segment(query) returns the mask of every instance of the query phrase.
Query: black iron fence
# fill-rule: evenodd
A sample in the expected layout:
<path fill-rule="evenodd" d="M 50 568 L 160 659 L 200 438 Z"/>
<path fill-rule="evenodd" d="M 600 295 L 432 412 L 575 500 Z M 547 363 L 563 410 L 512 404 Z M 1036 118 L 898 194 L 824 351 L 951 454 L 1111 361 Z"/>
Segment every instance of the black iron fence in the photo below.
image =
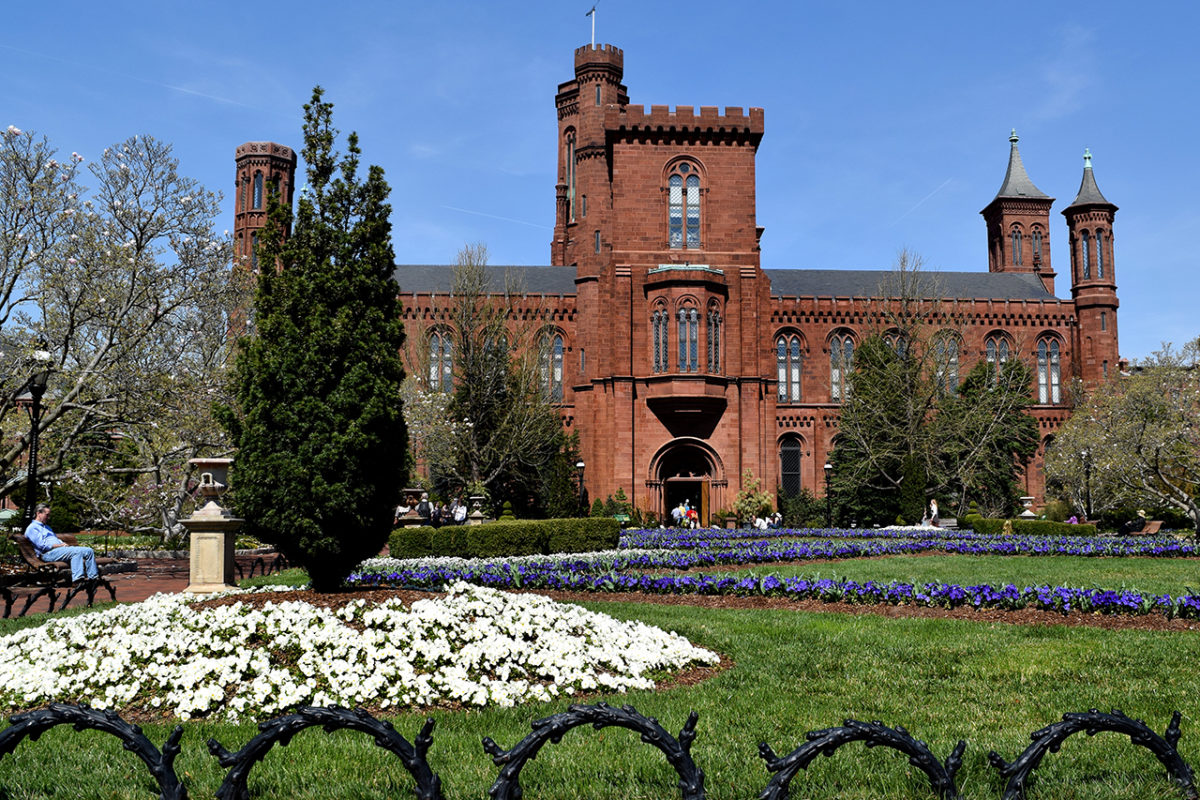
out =
<path fill-rule="evenodd" d="M 388 722 L 380 720 L 363 710 L 334 707 L 305 707 L 259 724 L 260 733 L 235 753 L 210 738 L 207 749 L 228 772 L 216 795 L 221 800 L 249 800 L 248 775 L 276 744 L 286 746 L 297 733 L 316 726 L 329 732 L 347 728 L 371 736 L 375 744 L 397 756 L 414 781 L 418 800 L 442 800 L 442 781 L 425 759 L 433 740 L 434 721 L 428 718 L 411 744 Z M 485 736 L 482 747 L 501 771 L 488 793 L 493 800 L 521 800 L 522 790 L 519 781 L 521 771 L 547 744 L 558 743 L 570 729 L 620 727 L 639 733 L 642 742 L 658 748 L 679 777 L 678 786 L 684 800 L 704 800 L 704 773 L 690 757 L 698 715 L 693 711 L 676 738 L 654 718 L 641 715 L 631 706 L 616 708 L 602 704 L 570 706 L 569 710 L 533 722 L 531 734 L 507 751 Z M 766 742 L 758 750 L 772 776 L 757 797 L 761 800 L 787 800 L 790 781 L 819 755 L 830 756 L 842 746 L 853 742 L 897 750 L 925 774 L 934 793 L 943 800 L 961 799 L 954 779 L 967 745 L 961 740 L 943 763 L 925 745 L 900 726 L 892 728 L 878 722 L 846 721 L 842 726 L 808 732 L 804 743 L 780 758 Z M 1161 763 L 1187 800 L 1199 800 L 1191 767 L 1178 754 L 1180 712 L 1176 712 L 1162 737 L 1142 722 L 1115 711 L 1104 713 L 1094 710 L 1064 714 L 1061 720 L 1031 734 L 1031 744 L 1011 763 L 992 751 L 988 759 L 1005 783 L 1004 800 L 1020 800 L 1031 777 L 1047 754 L 1056 752 L 1066 739 L 1078 733 L 1114 732 L 1128 736 L 1132 745 L 1148 749 Z M 60 725 L 109 733 L 140 758 L 157 783 L 162 800 L 185 800 L 188 791 L 174 769 L 184 727 L 175 726 L 160 750 L 146 738 L 139 727 L 124 720 L 117 713 L 68 704 L 54 704 L 45 709 L 13 715 L 9 727 L 0 732 L 0 762 L 25 739 L 36 740 L 47 730 Z M 0 771 L 0 796 L 4 796 L 3 775 Z"/>

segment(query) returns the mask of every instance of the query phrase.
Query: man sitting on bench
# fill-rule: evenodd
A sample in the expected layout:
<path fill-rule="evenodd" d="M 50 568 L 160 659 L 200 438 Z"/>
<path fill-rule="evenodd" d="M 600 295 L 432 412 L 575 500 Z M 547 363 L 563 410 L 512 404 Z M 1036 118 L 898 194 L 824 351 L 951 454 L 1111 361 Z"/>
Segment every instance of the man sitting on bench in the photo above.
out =
<path fill-rule="evenodd" d="M 96 580 L 99 576 L 94 551 L 88 547 L 68 545 L 57 538 L 47 523 L 50 507 L 45 504 L 38 504 L 36 511 L 35 518 L 26 529 L 25 536 L 32 544 L 40 558 L 45 561 L 66 561 L 70 563 L 73 584 Z"/>
<path fill-rule="evenodd" d="M 1145 528 L 1147 523 L 1144 510 L 1138 510 L 1136 517 L 1126 522 L 1121 526 L 1119 531 L 1120 535 L 1131 535 L 1140 532 Z"/>

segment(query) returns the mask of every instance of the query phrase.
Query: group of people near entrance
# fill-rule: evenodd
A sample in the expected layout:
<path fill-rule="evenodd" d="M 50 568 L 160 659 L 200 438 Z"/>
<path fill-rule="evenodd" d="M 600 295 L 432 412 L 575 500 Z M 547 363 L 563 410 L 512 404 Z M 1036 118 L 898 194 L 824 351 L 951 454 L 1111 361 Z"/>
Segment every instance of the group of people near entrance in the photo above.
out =
<path fill-rule="evenodd" d="M 426 525 L 437 527 L 448 525 L 460 525 L 465 524 L 467 517 L 467 508 L 459 496 L 454 497 L 449 505 L 443 502 L 435 504 L 431 502 L 427 493 L 422 493 L 418 502 L 415 507 L 416 512 Z M 402 502 L 395 510 L 394 523 L 399 525 L 402 518 L 414 508 Z"/>
<path fill-rule="evenodd" d="M 696 508 L 691 505 L 690 501 L 686 499 L 672 509 L 671 514 L 675 527 L 695 528 L 699 527 L 699 514 Z"/>

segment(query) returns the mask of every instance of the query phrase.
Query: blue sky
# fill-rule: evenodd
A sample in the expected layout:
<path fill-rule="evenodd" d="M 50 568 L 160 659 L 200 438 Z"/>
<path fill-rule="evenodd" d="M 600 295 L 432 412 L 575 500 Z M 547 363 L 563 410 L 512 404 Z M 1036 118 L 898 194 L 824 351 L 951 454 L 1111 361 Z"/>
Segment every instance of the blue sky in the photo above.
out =
<path fill-rule="evenodd" d="M 1017 128 L 1024 164 L 1038 188 L 1057 199 L 1052 210 L 1051 247 L 1059 297 L 1069 297 L 1067 238 L 1061 211 L 1079 190 L 1084 147 L 1090 148 L 1099 188 L 1119 208 L 1115 226 L 1121 350 L 1125 357 L 1143 358 L 1165 341 L 1180 343 L 1200 334 L 1196 313 L 1200 193 L 1196 188 L 1200 4 L 1177 2 L 914 3 L 747 2 L 599 0 L 595 38 L 625 51 L 625 80 L 632 104 L 765 107 L 766 132 L 758 156 L 758 212 L 765 268 L 887 268 L 903 246 L 922 255 L 929 270 L 987 270 L 985 230 L 979 211 L 993 198 L 1004 177 L 1010 128 Z M 300 147 L 301 108 L 316 83 L 325 87 L 341 131 L 358 130 L 366 162 L 382 165 L 393 188 L 394 245 L 399 263 L 448 263 L 465 243 L 484 242 L 494 264 L 547 264 L 553 220 L 556 130 L 553 97 L 558 83 L 572 78 L 572 50 L 590 40 L 589 0 L 501 2 L 193 2 L 5 4 L 0 51 L 7 68 L 0 84 L 0 123 L 47 134 L 61 151 L 97 157 L 104 147 L 137 133 L 172 142 L 184 173 L 225 194 L 226 224 L 232 225 L 233 150 L 241 142 L 266 139 Z"/>

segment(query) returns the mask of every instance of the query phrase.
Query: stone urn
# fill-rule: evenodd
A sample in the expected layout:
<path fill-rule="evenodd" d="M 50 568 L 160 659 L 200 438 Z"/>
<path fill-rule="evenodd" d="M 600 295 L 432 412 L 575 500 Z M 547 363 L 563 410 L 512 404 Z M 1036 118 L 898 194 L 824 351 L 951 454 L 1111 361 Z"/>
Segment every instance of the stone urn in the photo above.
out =
<path fill-rule="evenodd" d="M 191 593 L 210 593 L 235 588 L 234 573 L 234 558 L 236 535 L 245 520 L 232 517 L 231 513 L 220 505 L 220 500 L 228 490 L 228 472 L 233 460 L 228 458 L 198 458 L 188 461 L 199 473 L 200 478 L 197 491 L 204 502 L 190 517 L 180 520 L 190 533 L 190 582 L 185 591 Z"/>

